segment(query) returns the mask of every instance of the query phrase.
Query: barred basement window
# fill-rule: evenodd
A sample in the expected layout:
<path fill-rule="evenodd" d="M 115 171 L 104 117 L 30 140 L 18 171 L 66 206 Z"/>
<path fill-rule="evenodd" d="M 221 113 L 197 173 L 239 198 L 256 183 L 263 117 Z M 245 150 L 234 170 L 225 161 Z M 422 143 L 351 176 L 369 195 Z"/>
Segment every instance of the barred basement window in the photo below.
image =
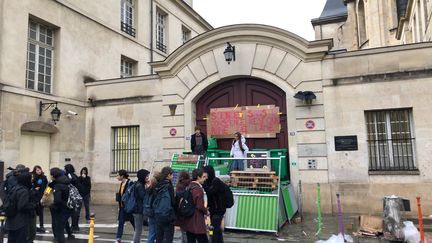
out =
<path fill-rule="evenodd" d="M 369 163 L 369 171 L 412 171 L 417 170 L 415 163 L 415 139 L 413 136 L 412 109 L 398 109 L 394 110 L 365 111 L 368 141 Z"/>
<path fill-rule="evenodd" d="M 128 126 L 124 127 L 113 127 L 112 130 L 113 137 L 112 148 L 112 159 L 113 163 L 112 170 L 113 172 L 117 172 L 118 170 L 123 169 L 129 172 L 137 172 L 139 169 L 139 126 Z"/>
<path fill-rule="evenodd" d="M 134 37 L 135 37 L 134 18 L 134 0 L 122 0 L 121 3 L 121 30 L 126 33 Z"/>
<path fill-rule="evenodd" d="M 157 20 L 156 21 L 156 48 L 161 51 L 166 53 L 167 52 L 166 41 L 166 17 L 168 16 L 160 11 L 158 11 L 156 15 Z"/>
<path fill-rule="evenodd" d="M 28 41 L 26 73 L 26 88 L 46 93 L 52 93 L 52 67 L 53 63 L 54 41 L 54 34 L 52 28 L 46 26 L 30 20 L 29 22 L 28 35 Z"/>

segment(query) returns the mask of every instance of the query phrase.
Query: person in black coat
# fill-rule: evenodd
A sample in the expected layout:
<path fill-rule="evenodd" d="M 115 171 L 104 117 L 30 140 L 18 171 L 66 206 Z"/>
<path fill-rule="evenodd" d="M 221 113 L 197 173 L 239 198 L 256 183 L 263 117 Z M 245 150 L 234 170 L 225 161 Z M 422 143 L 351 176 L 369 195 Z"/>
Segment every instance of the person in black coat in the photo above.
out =
<path fill-rule="evenodd" d="M 58 243 L 62 243 L 66 242 L 64 235 L 64 230 L 66 229 L 68 235 L 68 239 L 73 239 L 74 237 L 67 221 L 71 214 L 71 210 L 67 207 L 67 203 L 69 196 L 69 187 L 70 181 L 63 173 L 60 169 L 55 167 L 50 170 L 50 173 L 52 181 L 48 186 L 53 189 L 53 193 L 54 201 L 50 208 L 51 213 L 52 217 L 52 226 L 54 237 Z"/>
<path fill-rule="evenodd" d="M 176 203 L 175 199 L 174 188 L 172 184 L 173 175 L 174 171 L 169 167 L 164 167 L 159 174 L 155 175 L 157 182 L 155 186 L 153 191 L 153 195 L 156 195 L 163 192 L 163 191 L 168 190 L 170 197 L 171 201 L 171 205 L 174 210 L 176 209 Z M 171 223 L 164 223 L 158 222 L 158 218 L 156 216 L 155 219 L 156 239 L 156 243 L 163 242 L 173 242 L 174 230 L 175 229 L 174 224 L 176 219 L 174 211 L 173 217 Z"/>
<path fill-rule="evenodd" d="M 199 126 L 195 126 L 195 132 L 191 137 L 191 149 L 193 154 L 197 155 L 201 155 L 205 157 L 207 149 L 208 149 L 208 141 L 206 135 L 202 132 L 200 127 Z"/>
<path fill-rule="evenodd" d="M 46 188 L 48 184 L 48 181 L 46 176 L 45 176 L 41 166 L 37 165 L 35 165 L 32 172 L 33 178 L 33 188 L 37 193 L 38 201 L 40 201 Z M 39 225 L 40 227 L 36 230 L 40 233 L 44 233 L 47 231 L 44 227 L 44 209 L 43 207 L 39 202 L 37 207 L 36 212 L 39 217 Z"/>
<path fill-rule="evenodd" d="M 68 164 L 64 166 L 66 175 L 70 181 L 70 185 L 71 184 L 77 188 L 81 196 L 82 194 L 83 188 L 78 177 L 75 173 L 75 169 L 73 165 L 72 164 Z M 72 221 L 72 231 L 75 232 L 79 232 L 79 224 L 78 226 L 79 221 L 81 205 L 77 208 L 77 209 L 72 211 L 71 215 Z M 68 227 L 68 225 L 65 226 Z"/>
<path fill-rule="evenodd" d="M 215 176 L 215 172 L 213 166 L 206 166 L 202 169 L 207 173 L 208 177 L 203 186 L 207 196 L 208 207 L 210 214 L 211 224 L 214 228 L 212 242 L 215 243 L 223 243 L 223 234 L 222 230 L 221 225 L 226 209 L 224 201 L 224 190 L 223 192 L 224 184 L 220 179 Z"/>
<path fill-rule="evenodd" d="M 135 204 L 135 208 L 133 214 L 135 224 L 133 240 L 134 243 L 138 243 L 141 242 L 141 237 L 144 220 L 143 212 L 143 208 L 144 198 L 146 195 L 146 187 L 148 183 L 149 179 L 148 177 L 150 173 L 150 172 L 144 169 L 140 169 L 137 173 L 137 177 L 138 179 L 135 185 L 134 186 Z"/>
<path fill-rule="evenodd" d="M 23 172 L 17 176 L 17 185 L 13 187 L 9 193 L 12 201 L 16 206 L 16 215 L 10 216 L 6 219 L 6 228 L 8 231 L 8 242 L 13 243 L 20 243 L 27 242 L 28 234 L 28 229 L 30 222 L 31 213 L 33 213 L 36 208 L 36 204 L 30 201 L 30 190 L 32 186 L 31 177 L 31 173 L 27 172 Z"/>
<path fill-rule="evenodd" d="M 83 198 L 83 202 L 85 209 L 85 216 L 86 220 L 90 220 L 90 208 L 89 208 L 91 196 L 91 179 L 89 175 L 87 167 L 83 167 L 80 172 L 80 176 L 79 179 L 82 189 L 80 193 Z M 81 206 L 79 209 L 79 212 L 81 212 Z"/>

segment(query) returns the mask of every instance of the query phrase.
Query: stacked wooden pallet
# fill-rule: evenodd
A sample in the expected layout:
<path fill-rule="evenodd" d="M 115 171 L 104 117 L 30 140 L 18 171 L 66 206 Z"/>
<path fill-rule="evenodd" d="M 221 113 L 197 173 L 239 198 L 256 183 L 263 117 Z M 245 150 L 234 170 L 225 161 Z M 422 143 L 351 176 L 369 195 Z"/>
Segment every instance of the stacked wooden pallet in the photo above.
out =
<path fill-rule="evenodd" d="M 235 187 L 255 189 L 268 189 L 275 190 L 278 186 L 278 176 L 275 175 L 275 172 L 265 172 L 259 171 L 261 172 L 247 171 L 231 171 L 231 186 Z"/>

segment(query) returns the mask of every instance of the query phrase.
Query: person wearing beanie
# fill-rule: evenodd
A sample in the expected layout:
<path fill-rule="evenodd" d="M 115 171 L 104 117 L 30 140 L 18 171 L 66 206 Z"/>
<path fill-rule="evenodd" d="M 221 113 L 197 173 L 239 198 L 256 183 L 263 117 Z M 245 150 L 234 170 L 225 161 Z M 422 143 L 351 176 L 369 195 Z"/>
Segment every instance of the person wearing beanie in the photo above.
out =
<path fill-rule="evenodd" d="M 52 182 L 49 185 L 49 187 L 53 188 L 53 193 L 54 201 L 50 209 L 52 217 L 52 226 L 54 237 L 58 243 L 62 243 L 66 242 L 64 235 L 64 230 L 66 229 L 68 235 L 68 239 L 73 239 L 74 237 L 67 221 L 71 213 L 69 208 L 67 207 L 67 203 L 69 196 L 69 187 L 70 181 L 63 173 L 59 168 L 55 167 L 50 169 L 50 173 Z"/>
<path fill-rule="evenodd" d="M 32 186 L 31 178 L 33 178 L 29 172 L 23 172 L 16 176 L 17 181 L 17 185 L 11 189 L 9 193 L 10 199 L 12 203 L 16 205 L 16 214 L 8 216 L 6 220 L 6 228 L 8 231 L 8 243 L 18 243 L 27 242 L 28 238 L 28 230 L 30 222 L 30 216 L 32 212 L 36 209 L 36 204 L 30 201 L 30 190 Z"/>
<path fill-rule="evenodd" d="M 135 194 L 134 192 L 135 198 L 135 209 L 133 213 L 133 214 L 135 225 L 133 240 L 134 243 L 138 243 L 141 242 L 141 237 L 143 225 L 144 218 L 143 215 L 143 204 L 144 198 L 146 195 L 146 187 L 149 181 L 149 176 L 150 172 L 149 171 L 144 169 L 140 169 L 137 173 L 137 179 L 138 179 L 135 185 L 134 186 Z"/>

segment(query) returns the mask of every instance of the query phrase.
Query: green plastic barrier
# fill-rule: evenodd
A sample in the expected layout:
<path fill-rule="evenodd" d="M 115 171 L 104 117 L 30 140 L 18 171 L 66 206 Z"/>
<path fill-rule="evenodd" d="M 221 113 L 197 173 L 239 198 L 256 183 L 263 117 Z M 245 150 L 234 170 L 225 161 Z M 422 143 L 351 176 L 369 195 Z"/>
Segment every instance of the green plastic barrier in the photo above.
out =
<path fill-rule="evenodd" d="M 270 153 L 270 157 L 278 157 L 285 156 L 285 158 L 282 158 L 281 163 L 281 169 L 280 176 L 281 180 L 286 180 L 288 179 L 287 156 L 287 149 L 269 149 Z M 271 162 L 276 174 L 279 174 L 279 160 L 272 160 Z"/>
<path fill-rule="evenodd" d="M 217 139 L 215 138 L 208 138 L 208 149 L 217 149 L 218 147 L 217 143 Z"/>
<path fill-rule="evenodd" d="M 232 157 L 230 155 L 230 151 L 222 150 L 220 150 L 219 153 L 219 157 L 222 158 L 228 158 Z M 222 164 L 226 164 L 224 165 L 230 166 L 232 162 L 232 160 L 223 160 L 219 162 Z"/>

